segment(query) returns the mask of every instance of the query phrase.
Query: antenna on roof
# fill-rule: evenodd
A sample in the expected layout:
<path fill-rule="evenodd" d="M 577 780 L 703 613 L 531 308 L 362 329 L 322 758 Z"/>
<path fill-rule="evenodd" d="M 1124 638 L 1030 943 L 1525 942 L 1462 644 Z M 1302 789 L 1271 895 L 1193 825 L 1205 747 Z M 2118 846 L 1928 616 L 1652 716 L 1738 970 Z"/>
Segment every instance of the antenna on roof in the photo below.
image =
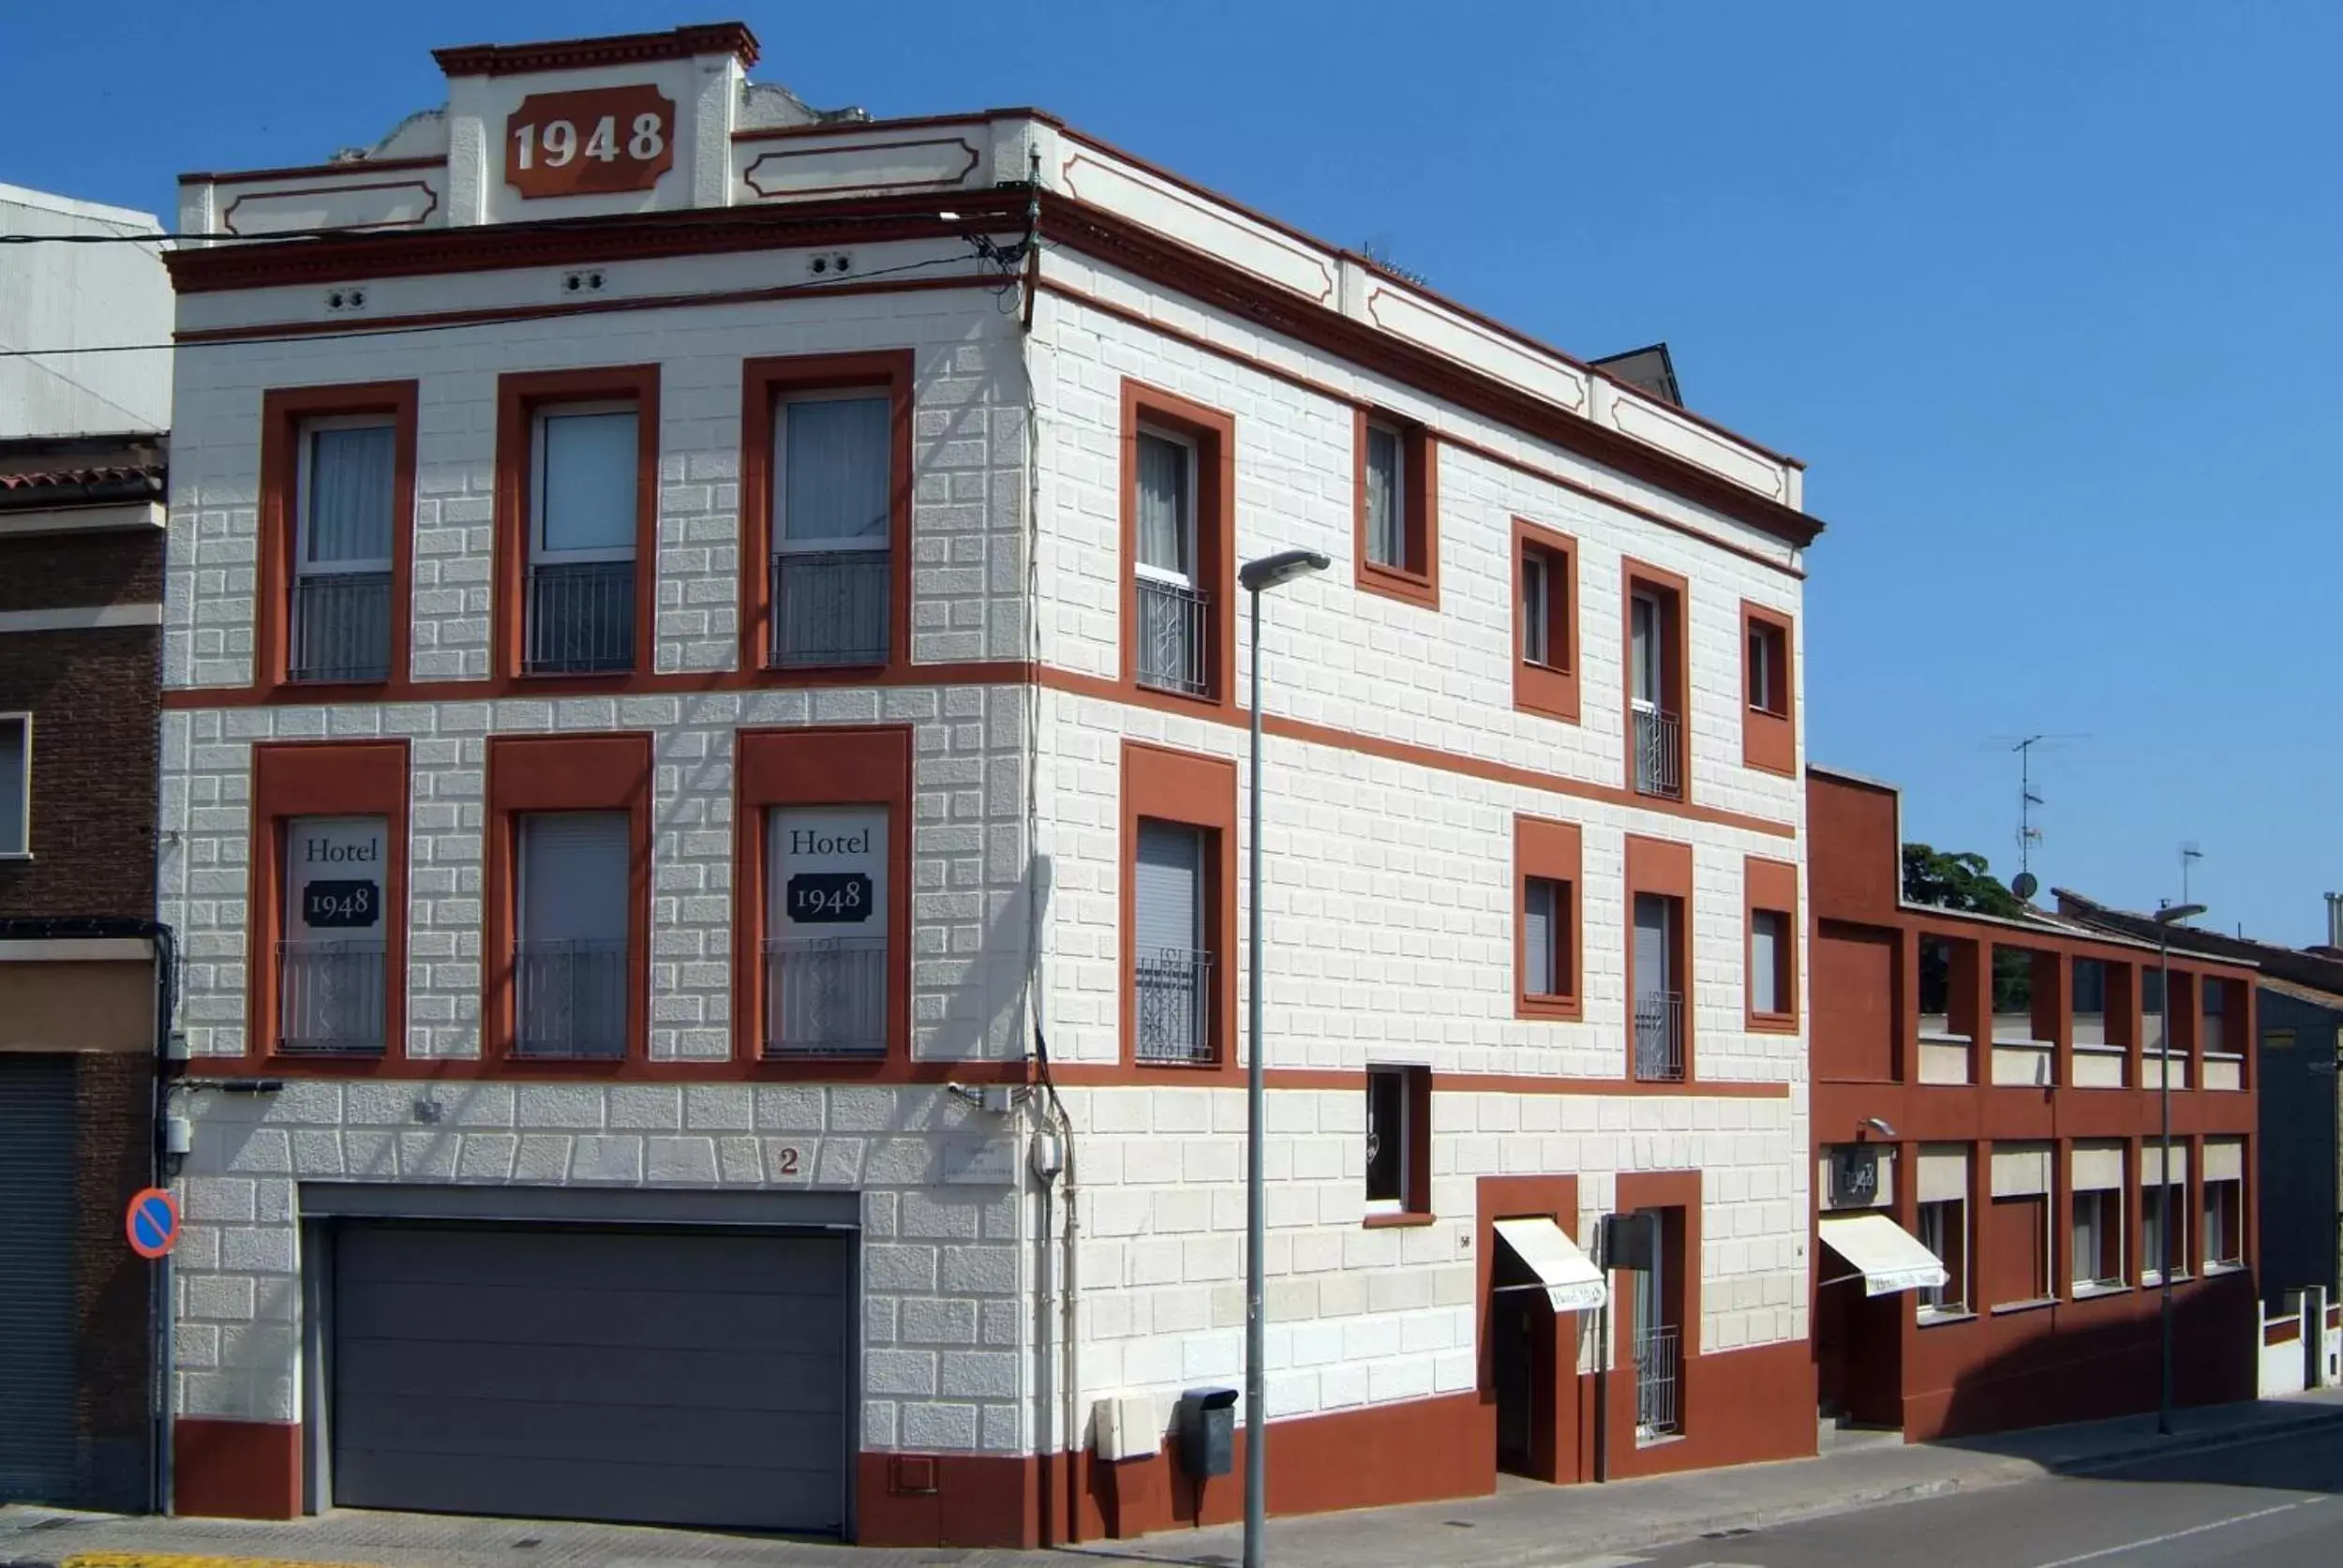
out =
<path fill-rule="evenodd" d="M 2029 900 L 2038 884 L 2030 868 L 2031 850 L 2043 835 L 2034 821 L 2035 811 L 2045 804 L 2045 799 L 2031 783 L 2031 760 L 2036 748 L 2049 750 L 2067 740 L 2087 738 L 2079 734 L 2039 732 L 2023 736 L 1997 738 L 1987 744 L 2015 752 L 2021 759 L 2020 823 L 2017 836 L 2021 858 L 2020 873 L 2010 880 L 2011 889 L 2022 900 Z M 2018 891 L 2022 883 L 2026 890 Z"/>
<path fill-rule="evenodd" d="M 2191 840 L 2183 842 L 2179 849 L 2181 879 L 2181 903 L 2186 903 L 2189 902 L 2189 877 L 2192 862 L 2204 857 L 2198 841 Z"/>

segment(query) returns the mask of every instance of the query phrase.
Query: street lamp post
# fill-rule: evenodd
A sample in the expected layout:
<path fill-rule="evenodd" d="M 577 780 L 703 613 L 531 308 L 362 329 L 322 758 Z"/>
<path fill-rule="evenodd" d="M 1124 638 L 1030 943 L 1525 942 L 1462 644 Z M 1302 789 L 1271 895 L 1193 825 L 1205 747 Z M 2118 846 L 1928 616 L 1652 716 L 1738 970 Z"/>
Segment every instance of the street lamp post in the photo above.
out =
<path fill-rule="evenodd" d="M 1246 1433 L 1243 1568 L 1263 1568 L 1264 1553 L 1266 1468 L 1263 1124 L 1264 1107 L 1261 771 L 1262 768 L 1261 606 L 1262 593 L 1291 580 L 1328 568 L 1329 557 L 1310 550 L 1287 550 L 1246 563 L 1241 568 L 1238 580 L 1248 595 L 1250 659 L 1248 811 L 1248 948 L 1246 1179 L 1247 1217 L 1246 1330 Z"/>
<path fill-rule="evenodd" d="M 2169 933 L 2171 924 L 2207 912 L 2204 904 L 2186 903 L 2162 905 L 2155 914 L 2159 944 L 2160 1001 L 2159 1096 L 2161 1132 L 2159 1223 L 2160 1374 L 2158 1417 L 2158 1434 L 2170 1435 L 2172 1429 L 2173 1369 L 2172 1283 L 2177 1260 L 2172 1256 L 2173 1217 L 2172 1209 L 2170 1057 L 2171 1047 L 2169 964 Z"/>

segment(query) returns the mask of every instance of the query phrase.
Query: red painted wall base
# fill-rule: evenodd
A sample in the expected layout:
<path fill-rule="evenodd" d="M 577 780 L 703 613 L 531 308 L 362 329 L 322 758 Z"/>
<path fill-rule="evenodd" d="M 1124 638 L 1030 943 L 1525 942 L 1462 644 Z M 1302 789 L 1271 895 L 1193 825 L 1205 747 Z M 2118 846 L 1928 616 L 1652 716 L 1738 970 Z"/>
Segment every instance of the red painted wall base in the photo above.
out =
<path fill-rule="evenodd" d="M 302 1512 L 303 1491 L 301 1426 L 182 1416 L 173 1423 L 174 1507 L 183 1515 L 264 1519 L 292 1519 Z"/>

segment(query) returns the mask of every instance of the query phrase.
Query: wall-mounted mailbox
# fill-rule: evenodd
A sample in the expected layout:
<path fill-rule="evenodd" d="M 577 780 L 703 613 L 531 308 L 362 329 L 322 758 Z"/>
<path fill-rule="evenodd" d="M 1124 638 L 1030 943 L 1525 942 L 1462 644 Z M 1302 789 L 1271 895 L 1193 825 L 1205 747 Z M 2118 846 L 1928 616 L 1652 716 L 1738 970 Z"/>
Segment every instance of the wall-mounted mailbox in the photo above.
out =
<path fill-rule="evenodd" d="M 1230 1474 L 1233 1468 L 1233 1435 L 1239 1391 L 1230 1388 L 1200 1388 L 1185 1391 L 1177 1404 L 1175 1417 L 1182 1468 L 1190 1476 L 1197 1479 Z"/>

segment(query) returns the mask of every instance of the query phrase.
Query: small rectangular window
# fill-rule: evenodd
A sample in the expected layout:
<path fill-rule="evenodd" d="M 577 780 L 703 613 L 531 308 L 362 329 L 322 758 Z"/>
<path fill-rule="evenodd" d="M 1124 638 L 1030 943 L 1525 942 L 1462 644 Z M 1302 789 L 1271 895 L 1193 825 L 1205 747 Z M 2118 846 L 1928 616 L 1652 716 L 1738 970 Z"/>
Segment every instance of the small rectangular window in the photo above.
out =
<path fill-rule="evenodd" d="M 2186 1189 L 2185 1180 L 2168 1188 L 2159 1185 L 2144 1187 L 2142 1193 L 2142 1259 L 2143 1277 L 2150 1282 L 2159 1281 L 2170 1259 L 2181 1263 L 2183 1271 L 2174 1277 L 2184 1277 L 2187 1250 L 2185 1228 Z M 2172 1201 L 2167 1205 L 2168 1190 Z"/>
<path fill-rule="evenodd" d="M 631 669 L 634 661 L 639 412 L 632 403 L 558 406 L 538 411 L 532 427 L 531 505 L 527 597 L 528 670 L 531 673 L 608 672 Z"/>
<path fill-rule="evenodd" d="M 2209 1265 L 2235 1265 L 2243 1260 L 2243 1234 L 2242 1179 L 2208 1179 L 2202 1185 L 2202 1235 L 2204 1262 Z"/>
<path fill-rule="evenodd" d="M 1428 1161 L 1422 1141 L 1428 1135 L 1428 1070 L 1418 1067 L 1369 1067 L 1366 1078 L 1366 1200 L 1369 1214 L 1429 1213 Z"/>
<path fill-rule="evenodd" d="M 1995 1306 L 2018 1305 L 2045 1300 L 2052 1294 L 2050 1285 L 2050 1207 L 2047 1194 L 2035 1193 L 1993 1197 L 1990 1213 L 1992 1268 L 1989 1279 Z"/>
<path fill-rule="evenodd" d="M 1918 1204 L 1918 1240 L 1944 1264 L 1948 1278 L 1944 1286 L 1923 1287 L 1918 1292 L 1918 1305 L 1924 1316 L 1930 1313 L 1960 1313 L 1966 1308 L 1965 1203 L 1956 1200 L 1940 1200 Z"/>
<path fill-rule="evenodd" d="M 514 956 L 516 1055 L 613 1058 L 624 1055 L 628 998 L 626 968 L 630 933 L 631 822 L 625 812 L 549 812 L 518 815 L 518 920 Z"/>
<path fill-rule="evenodd" d="M 392 421 L 363 415 L 315 419 L 303 424 L 300 433 L 289 679 L 305 681 L 376 682 L 389 678 L 392 643 L 391 604 L 395 497 L 395 426 Z"/>
<path fill-rule="evenodd" d="M 289 1053 L 381 1054 L 385 1047 L 386 967 L 388 820 L 381 816 L 289 818 L 281 826 L 286 881 L 278 957 L 279 996 L 277 1050 Z"/>
<path fill-rule="evenodd" d="M 772 1057 L 879 1055 L 887 1050 L 886 1012 L 889 974 L 888 890 L 888 825 L 886 807 L 775 808 L 768 814 L 767 1011 L 765 1053 Z"/>
<path fill-rule="evenodd" d="M 1757 909 L 1751 912 L 1750 985 L 1752 1011 L 1762 1015 L 1782 1016 L 1791 1012 L 1790 962 L 1791 941 L 1788 915 L 1779 910 Z"/>
<path fill-rule="evenodd" d="M 1547 557 L 1542 551 L 1526 550 L 1522 553 L 1520 596 L 1522 638 L 1521 658 L 1531 664 L 1551 667 L 1554 664 L 1550 609 L 1551 600 L 1551 570 Z"/>
<path fill-rule="evenodd" d="M 1214 1052 L 1210 1036 L 1213 955 L 1204 950 L 1205 830 L 1181 824 L 1142 819 L 1134 861 L 1135 983 L 1139 1057 L 1143 1061 L 1195 1063 L 1212 1060 Z"/>
<path fill-rule="evenodd" d="M 1780 625 L 1753 620 L 1748 626 L 1748 701 L 1752 709 L 1779 717 L 1787 716 L 1788 708 L 1786 635 Z"/>
<path fill-rule="evenodd" d="M 774 433 L 771 662 L 786 667 L 884 664 L 889 652 L 893 415 L 890 396 L 858 390 L 795 394 L 778 406 Z"/>
<path fill-rule="evenodd" d="M 1533 875 L 1525 879 L 1524 937 L 1524 984 L 1527 994 L 1533 997 L 1553 998 L 1575 995 L 1569 941 L 1572 920 L 1570 883 L 1552 878 Z"/>
<path fill-rule="evenodd" d="M 32 720 L 28 713 L 0 715 L 0 857 L 19 857 L 30 854 Z"/>
<path fill-rule="evenodd" d="M 1403 439 L 1398 430 L 1378 421 L 1366 425 L 1366 492 L 1368 558 L 1373 563 L 1402 571 L 1415 569 L 1408 558 Z"/>
<path fill-rule="evenodd" d="M 2123 1283 L 2122 1241 L 2123 1219 L 2120 1191 L 2113 1189 L 2081 1190 L 2072 1194 L 2073 1219 L 2070 1263 L 2071 1282 L 2078 1286 L 2109 1287 Z"/>

